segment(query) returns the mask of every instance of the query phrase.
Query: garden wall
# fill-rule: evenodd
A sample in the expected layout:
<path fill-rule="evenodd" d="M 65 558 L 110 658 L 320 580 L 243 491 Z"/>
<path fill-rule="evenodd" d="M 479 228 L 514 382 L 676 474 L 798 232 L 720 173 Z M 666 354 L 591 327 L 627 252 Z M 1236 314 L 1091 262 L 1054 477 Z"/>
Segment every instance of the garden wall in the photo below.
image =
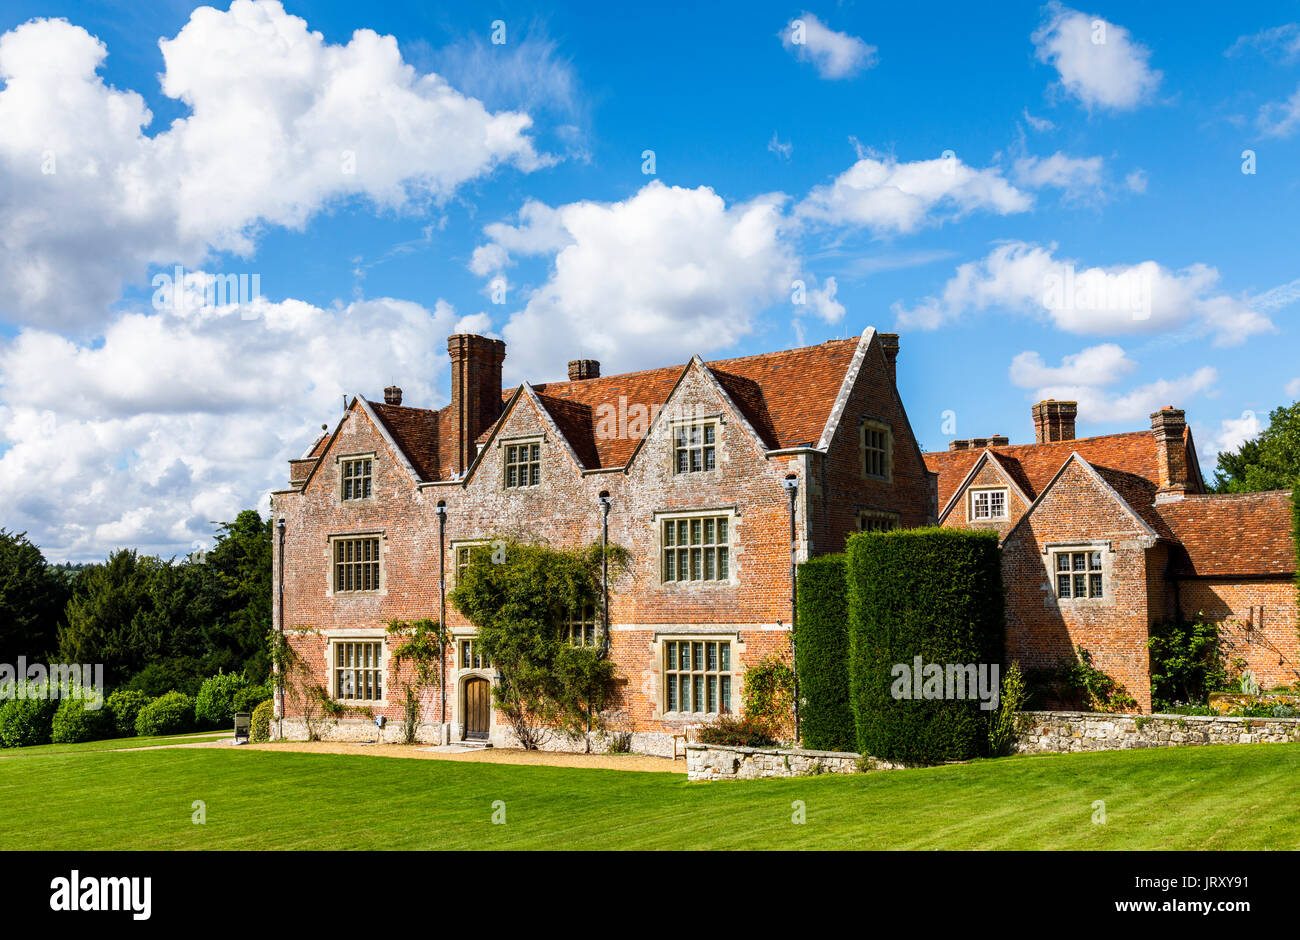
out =
<path fill-rule="evenodd" d="M 857 773 L 860 755 L 848 752 L 836 752 L 795 749 L 770 749 L 697 744 L 687 744 L 686 749 L 687 775 L 690 780 L 739 779 L 810 776 L 826 773 Z M 871 759 L 871 769 L 895 769 L 903 765 Z"/>
<path fill-rule="evenodd" d="M 1013 748 L 1020 753 L 1067 752 L 1215 744 L 1300 742 L 1300 719 L 1162 715 L 1146 716 L 1115 715 L 1078 712 L 1024 712 L 1027 727 L 1017 734 Z"/>

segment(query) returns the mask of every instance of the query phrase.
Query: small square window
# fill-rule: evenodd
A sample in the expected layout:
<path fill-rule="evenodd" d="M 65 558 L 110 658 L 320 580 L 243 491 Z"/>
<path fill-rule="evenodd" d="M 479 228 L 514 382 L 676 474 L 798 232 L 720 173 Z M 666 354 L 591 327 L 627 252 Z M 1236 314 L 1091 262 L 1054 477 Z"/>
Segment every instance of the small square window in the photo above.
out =
<path fill-rule="evenodd" d="M 1056 553 L 1054 567 L 1056 574 L 1056 593 L 1059 598 L 1071 598 L 1076 599 L 1105 597 L 1105 577 L 1103 567 L 1102 552 L 1089 550 L 1084 551 L 1070 550 Z"/>

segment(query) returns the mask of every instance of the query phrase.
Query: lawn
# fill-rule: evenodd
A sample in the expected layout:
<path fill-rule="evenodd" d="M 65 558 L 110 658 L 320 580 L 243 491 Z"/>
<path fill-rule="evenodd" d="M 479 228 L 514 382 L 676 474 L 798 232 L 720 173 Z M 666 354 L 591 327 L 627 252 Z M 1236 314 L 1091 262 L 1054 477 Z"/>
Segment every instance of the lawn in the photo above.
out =
<path fill-rule="evenodd" d="M 115 738 L 69 744 L 54 744 L 5 749 L 0 749 L 0 759 L 22 757 L 29 757 L 53 754 L 116 750 L 129 748 L 152 747 L 210 741 L 221 737 L 232 738 L 232 731 L 218 731 L 216 732 L 198 732 L 176 735 Z"/>
<path fill-rule="evenodd" d="M 1300 769 L 1300 745 L 1267 744 L 1023 757 L 944 767 L 853 776 L 743 782 L 687 783 L 683 775 L 230 749 L 48 753 L 0 762 L 0 818 L 23 821 L 0 830 L 0 849 L 383 849 L 560 848 L 585 849 L 1028 849 L 1295 849 L 1300 847 L 1300 807 L 1293 798 Z M 806 805 L 806 824 L 792 824 L 793 801 Z M 192 823 L 193 802 L 206 803 L 206 824 Z M 491 823 L 495 800 L 504 803 L 505 825 Z M 1106 824 L 1092 823 L 1097 800 L 1105 801 Z"/>

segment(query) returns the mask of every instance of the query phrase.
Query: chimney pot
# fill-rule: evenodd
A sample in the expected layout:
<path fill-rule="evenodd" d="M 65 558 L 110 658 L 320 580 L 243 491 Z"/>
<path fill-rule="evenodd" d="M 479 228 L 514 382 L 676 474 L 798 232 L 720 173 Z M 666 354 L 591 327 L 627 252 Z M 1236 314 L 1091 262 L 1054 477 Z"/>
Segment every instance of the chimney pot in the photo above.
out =
<path fill-rule="evenodd" d="M 1038 444 L 1061 441 L 1071 441 L 1075 439 L 1075 428 L 1078 406 L 1076 401 L 1057 401 L 1052 398 L 1036 403 L 1031 410 L 1035 428 L 1035 439 Z"/>
<path fill-rule="evenodd" d="M 600 377 L 600 362 L 592 359 L 579 359 L 568 362 L 568 375 L 570 381 L 578 381 Z"/>
<path fill-rule="evenodd" d="M 387 386 L 384 390 L 385 403 L 391 405 L 402 405 L 402 389 L 397 386 Z"/>

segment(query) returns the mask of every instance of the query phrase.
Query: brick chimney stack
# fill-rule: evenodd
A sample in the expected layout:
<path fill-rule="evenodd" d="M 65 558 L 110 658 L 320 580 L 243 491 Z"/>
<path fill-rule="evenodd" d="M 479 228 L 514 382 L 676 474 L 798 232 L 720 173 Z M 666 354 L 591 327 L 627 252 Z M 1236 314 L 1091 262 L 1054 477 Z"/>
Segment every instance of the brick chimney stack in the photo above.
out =
<path fill-rule="evenodd" d="M 568 364 L 568 375 L 570 381 L 578 381 L 600 377 L 600 364 L 598 360 L 585 359 L 571 360 Z"/>
<path fill-rule="evenodd" d="M 1076 401 L 1058 401 L 1050 399 L 1033 404 L 1032 413 L 1034 422 L 1036 443 L 1045 443 L 1061 441 L 1071 441 L 1075 439 L 1075 424 L 1078 406 Z"/>
<path fill-rule="evenodd" d="M 878 334 L 887 363 L 891 382 L 896 383 L 896 361 L 899 351 L 899 335 L 892 333 L 883 333 Z"/>
<path fill-rule="evenodd" d="M 402 401 L 402 388 L 395 386 L 389 386 L 384 389 L 384 399 L 386 404 L 391 405 L 401 405 Z"/>
<path fill-rule="evenodd" d="M 1156 443 L 1158 470 L 1160 486 L 1156 496 L 1156 503 L 1181 500 L 1190 487 L 1190 479 L 1185 440 L 1186 423 L 1184 410 L 1166 406 L 1151 414 L 1151 429 Z"/>
<path fill-rule="evenodd" d="M 455 468 L 458 474 L 464 474 L 476 456 L 475 441 L 500 415 L 503 408 L 502 395 L 502 364 L 505 357 L 505 341 L 472 334 L 456 334 L 448 337 L 448 347 L 452 368 L 451 412 L 456 454 Z"/>

